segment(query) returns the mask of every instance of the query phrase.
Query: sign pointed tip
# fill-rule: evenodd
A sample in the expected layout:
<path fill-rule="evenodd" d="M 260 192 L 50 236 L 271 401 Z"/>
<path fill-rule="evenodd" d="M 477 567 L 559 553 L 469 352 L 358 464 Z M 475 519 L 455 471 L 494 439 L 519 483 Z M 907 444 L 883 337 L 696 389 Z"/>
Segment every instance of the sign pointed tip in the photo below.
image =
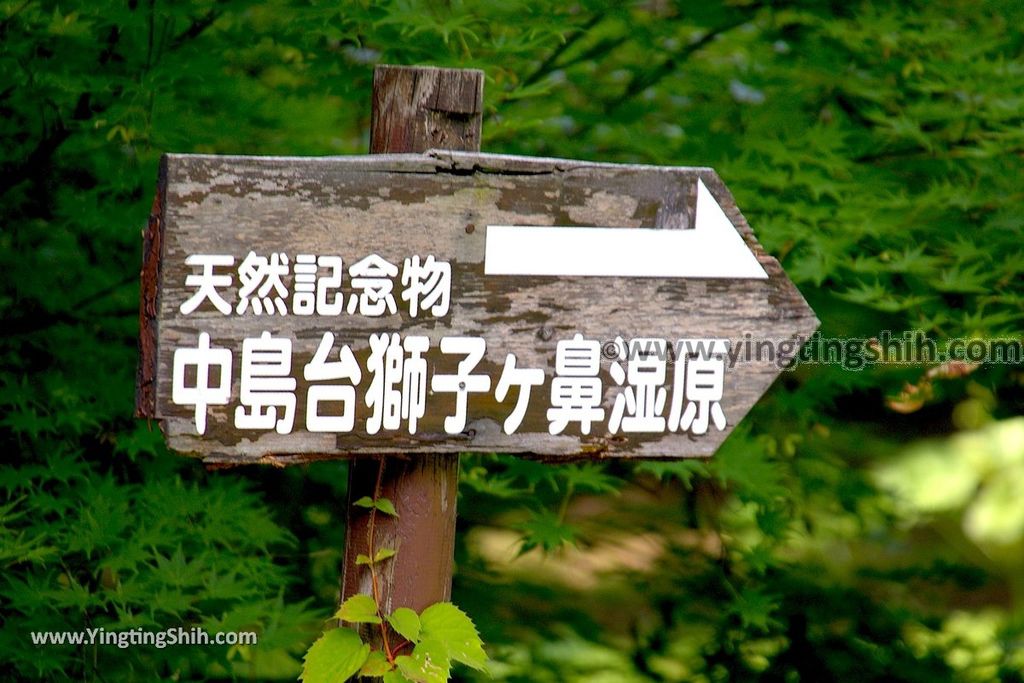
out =
<path fill-rule="evenodd" d="M 769 279 L 768 275 L 735 226 L 702 179 L 697 177 L 697 198 L 694 223 L 702 241 L 712 242 L 718 247 L 710 252 L 717 261 L 714 270 L 721 273 L 723 277 L 742 279 Z"/>

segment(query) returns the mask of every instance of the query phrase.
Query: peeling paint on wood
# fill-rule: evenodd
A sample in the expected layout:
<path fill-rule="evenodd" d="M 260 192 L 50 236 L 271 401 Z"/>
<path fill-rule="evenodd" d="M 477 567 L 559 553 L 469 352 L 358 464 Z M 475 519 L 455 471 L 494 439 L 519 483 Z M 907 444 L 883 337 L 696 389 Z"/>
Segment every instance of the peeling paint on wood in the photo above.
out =
<path fill-rule="evenodd" d="M 378 453 L 508 452 L 554 459 L 585 457 L 704 457 L 712 453 L 780 372 L 771 361 L 743 363 L 727 370 L 723 405 L 729 424 L 723 432 L 608 435 L 603 424 L 587 436 L 571 425 L 563 434 L 550 435 L 546 417 L 557 341 L 579 334 L 602 342 L 621 337 L 690 338 L 719 337 L 741 342 L 746 336 L 779 342 L 807 337 L 818 326 L 815 316 L 774 258 L 764 252 L 720 179 L 711 169 L 610 164 L 431 150 L 424 154 L 305 158 L 167 155 L 156 222 L 147 232 L 147 258 L 143 274 L 143 320 L 158 278 L 157 318 L 143 326 L 143 336 L 156 335 L 155 368 L 140 368 L 139 412 L 161 420 L 172 448 L 215 462 L 248 462 L 269 458 L 283 462 Z M 336 317 L 222 315 L 208 304 L 186 316 L 178 308 L 193 292 L 183 284 L 192 269 L 184 263 L 189 254 L 231 254 L 239 264 L 249 251 L 341 255 L 347 266 L 373 252 L 398 265 L 405 257 L 430 254 L 453 265 L 452 309 L 444 318 L 410 317 L 405 310 L 378 319 L 344 313 Z M 621 226 L 679 230 L 692 228 L 698 177 L 706 184 L 769 276 L 768 280 L 484 276 L 483 261 L 487 225 Z M 441 355 L 437 347 L 442 336 L 484 336 L 488 351 L 478 371 L 492 375 L 492 393 L 471 395 L 467 427 L 461 435 L 446 435 L 442 421 L 455 405 L 451 395 L 427 394 L 427 411 L 415 436 L 402 431 L 368 435 L 362 430 L 369 410 L 360 402 L 355 431 L 346 435 L 305 432 L 305 382 L 300 374 L 325 330 L 335 333 L 338 345 L 349 344 L 365 368 L 369 334 L 387 330 L 430 337 L 429 373 L 452 372 L 458 359 Z M 232 418 L 234 406 L 210 406 L 207 433 L 197 436 L 191 408 L 171 403 L 170 384 L 174 348 L 195 345 L 199 332 L 209 332 L 213 345 L 231 348 L 235 358 L 233 397 L 237 400 L 241 340 L 265 332 L 289 337 L 293 343 L 293 374 L 299 381 L 295 431 L 288 435 L 235 429 Z M 515 390 L 500 404 L 492 394 L 507 352 L 515 354 L 519 367 L 545 368 L 546 384 L 534 390 L 530 409 L 518 433 L 506 436 L 500 426 L 516 402 Z M 619 390 L 609 378 L 607 358 L 602 363 L 606 414 Z M 234 305 L 237 287 L 224 296 Z M 152 381 L 152 413 L 146 408 Z M 154 239 L 161 256 L 154 265 Z"/>

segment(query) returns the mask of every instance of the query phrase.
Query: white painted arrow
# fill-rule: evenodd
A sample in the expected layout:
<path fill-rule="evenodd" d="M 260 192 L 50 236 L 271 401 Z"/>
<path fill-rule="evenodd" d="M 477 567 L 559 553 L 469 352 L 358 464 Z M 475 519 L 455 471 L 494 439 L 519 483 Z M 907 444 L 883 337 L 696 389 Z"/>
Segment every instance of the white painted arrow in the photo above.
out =
<path fill-rule="evenodd" d="M 768 276 L 704 183 L 698 178 L 694 230 L 611 227 L 565 227 L 488 225 L 486 234 L 484 275 L 598 276 L 759 279 L 768 279 Z"/>

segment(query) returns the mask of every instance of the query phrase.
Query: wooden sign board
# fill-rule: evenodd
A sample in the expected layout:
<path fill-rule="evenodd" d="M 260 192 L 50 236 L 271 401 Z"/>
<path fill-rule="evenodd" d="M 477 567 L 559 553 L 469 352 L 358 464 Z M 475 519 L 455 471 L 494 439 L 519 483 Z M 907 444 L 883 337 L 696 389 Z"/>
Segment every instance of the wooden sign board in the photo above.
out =
<path fill-rule="evenodd" d="M 171 448 L 215 462 L 291 462 L 374 453 L 504 452 L 558 459 L 580 457 L 695 457 L 711 455 L 780 372 L 778 359 L 749 357 L 750 340 L 791 346 L 817 329 L 818 320 L 775 260 L 764 252 L 720 179 L 711 169 L 627 165 L 433 151 L 425 154 L 306 158 L 169 155 L 164 158 L 155 210 L 146 234 L 137 408 L 140 415 L 160 421 Z"/>

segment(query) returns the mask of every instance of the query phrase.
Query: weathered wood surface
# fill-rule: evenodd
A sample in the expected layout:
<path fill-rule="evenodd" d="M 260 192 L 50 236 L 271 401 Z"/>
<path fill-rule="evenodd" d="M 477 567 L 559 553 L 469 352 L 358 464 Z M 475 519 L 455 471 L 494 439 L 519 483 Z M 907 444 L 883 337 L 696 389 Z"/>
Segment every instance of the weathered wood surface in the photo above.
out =
<path fill-rule="evenodd" d="M 383 65 L 374 70 L 370 154 L 409 152 L 422 152 L 432 148 L 466 151 L 479 151 L 483 105 L 484 74 L 481 70 L 425 67 L 400 67 Z"/>
<path fill-rule="evenodd" d="M 422 453 L 409 457 L 394 455 L 358 459 L 350 464 L 345 543 L 340 591 L 340 601 L 359 593 L 374 595 L 370 568 L 357 562 L 359 555 L 373 556 L 375 548 L 391 548 L 401 551 L 390 561 L 375 565 L 380 578 L 376 597 L 387 614 L 402 606 L 420 612 L 431 604 L 450 600 L 455 541 L 459 460 L 459 453 Z M 481 134 L 484 75 L 482 71 L 410 67 L 376 66 L 374 74 L 370 154 L 423 152 L 432 147 L 479 152 Z M 353 504 L 362 497 L 391 499 L 401 512 L 398 519 Z M 364 635 L 380 648 L 378 629 L 364 628 Z M 370 542 L 371 532 L 375 536 L 372 550 Z"/>
<path fill-rule="evenodd" d="M 742 363 L 726 370 L 724 408 L 729 427 L 699 436 L 682 433 L 609 435 L 603 424 L 585 436 L 573 425 L 560 435 L 549 435 L 547 414 L 556 343 L 577 333 L 602 342 L 621 337 L 694 338 L 789 340 L 805 337 L 818 327 L 815 316 L 774 258 L 764 253 L 725 186 L 711 169 L 607 164 L 454 152 L 433 151 L 420 155 L 382 155 L 348 158 L 231 157 L 170 155 L 164 159 L 159 285 L 153 403 L 140 391 L 140 413 L 161 419 L 171 447 L 216 462 L 254 461 L 263 458 L 284 462 L 367 453 L 494 451 L 551 457 L 697 457 L 711 455 L 780 371 L 770 360 Z M 410 318 L 405 310 L 379 319 L 344 313 L 334 319 L 294 316 L 221 315 L 208 304 L 186 317 L 177 309 L 193 291 L 184 287 L 190 253 L 234 254 L 237 264 L 252 249 L 265 255 L 273 252 L 341 255 L 347 266 L 373 252 L 398 265 L 408 256 L 430 254 L 453 265 L 452 306 L 448 316 Z M 692 227 L 698 176 L 707 185 L 770 277 L 766 280 L 492 276 L 482 274 L 486 225 L 622 226 L 685 229 Z M 429 373 L 453 372 L 458 359 L 438 353 L 441 336 L 483 336 L 488 350 L 477 371 L 492 375 L 491 394 L 471 394 L 467 427 L 461 435 L 446 435 L 442 422 L 455 405 L 452 395 L 430 394 L 418 433 L 384 432 L 369 437 L 362 429 L 369 411 L 361 402 L 354 433 L 316 434 L 304 431 L 304 384 L 300 369 L 312 356 L 324 331 L 334 331 L 338 346 L 349 343 L 365 368 L 370 333 L 393 331 L 430 337 Z M 239 430 L 232 423 L 242 339 L 267 331 L 293 339 L 293 374 L 299 382 L 295 432 L 287 435 Z M 195 345 L 200 332 L 209 332 L 215 346 L 230 347 L 235 355 L 234 403 L 210 408 L 206 435 L 196 435 L 192 409 L 170 403 L 170 381 L 174 348 Z M 507 353 L 515 353 L 519 367 L 545 368 L 546 384 L 535 391 L 520 432 L 506 436 L 500 426 L 517 399 L 512 394 L 499 404 L 492 393 Z M 602 363 L 606 414 L 620 389 L 610 380 L 607 358 Z M 234 305 L 234 290 L 224 296 Z"/>
<path fill-rule="evenodd" d="M 139 319 L 140 333 L 138 346 L 139 360 L 136 376 L 136 416 L 155 418 L 155 388 L 157 364 L 157 337 L 158 291 L 162 250 L 163 222 L 166 180 L 163 174 L 167 164 L 162 163 L 156 192 L 147 225 L 143 232 L 143 267 L 140 273 L 140 300 Z"/>

